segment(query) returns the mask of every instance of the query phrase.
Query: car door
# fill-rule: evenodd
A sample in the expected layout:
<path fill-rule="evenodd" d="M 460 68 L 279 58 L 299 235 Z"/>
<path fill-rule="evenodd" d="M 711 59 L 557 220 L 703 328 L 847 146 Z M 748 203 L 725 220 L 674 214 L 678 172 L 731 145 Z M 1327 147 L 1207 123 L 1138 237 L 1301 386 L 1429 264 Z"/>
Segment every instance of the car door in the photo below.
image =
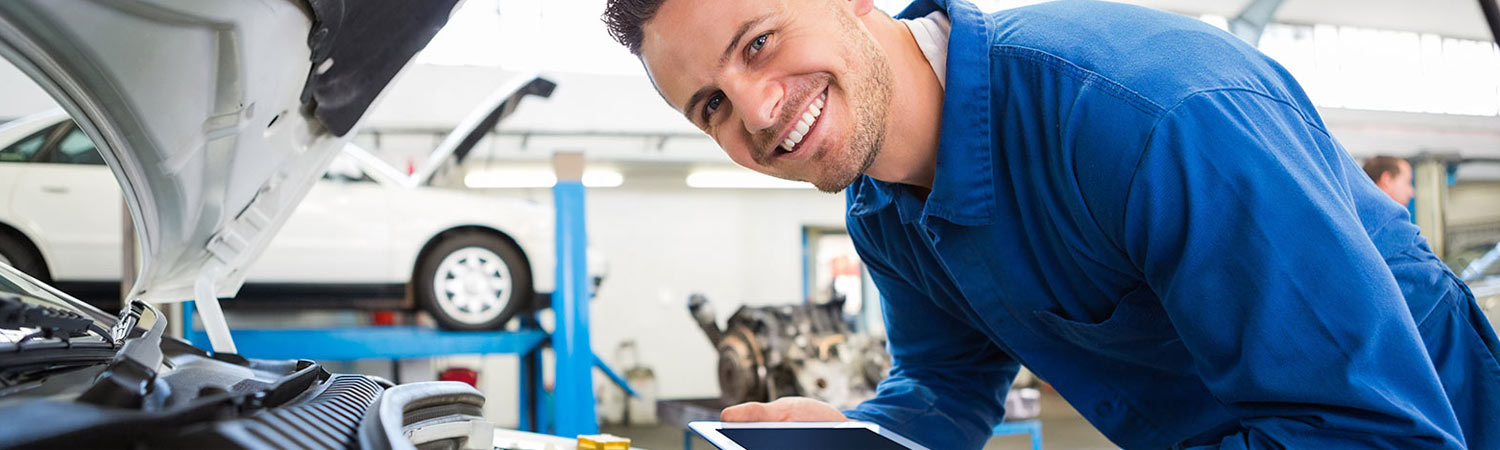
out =
<path fill-rule="evenodd" d="M 40 127 L 26 127 L 29 129 L 13 131 L 18 138 L 12 141 L 6 138 L 0 138 L 0 164 L 0 221 L 10 220 L 15 221 L 16 215 L 12 209 L 12 203 L 16 193 L 16 185 L 20 175 L 33 165 L 33 160 L 62 123 L 55 123 Z"/>
<path fill-rule="evenodd" d="M 45 140 L 22 170 L 17 171 L 11 208 L 15 215 L 49 251 L 47 264 L 55 281 L 118 281 L 121 273 L 122 217 L 123 198 L 119 186 L 90 139 L 70 120 L 49 129 Z"/>
<path fill-rule="evenodd" d="M 335 171 L 327 174 L 313 186 L 248 274 L 247 283 L 350 284 L 362 285 L 404 283 L 405 279 L 391 279 L 389 268 L 392 212 L 384 188 L 361 173 L 342 174 Z"/>

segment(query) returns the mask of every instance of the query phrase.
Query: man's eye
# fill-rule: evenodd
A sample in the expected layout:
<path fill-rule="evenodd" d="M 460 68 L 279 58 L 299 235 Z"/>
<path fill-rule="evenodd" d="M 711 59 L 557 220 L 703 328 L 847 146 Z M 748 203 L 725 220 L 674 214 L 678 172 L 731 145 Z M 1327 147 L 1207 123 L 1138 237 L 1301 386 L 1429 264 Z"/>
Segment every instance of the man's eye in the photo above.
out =
<path fill-rule="evenodd" d="M 720 106 L 724 98 L 721 94 L 716 94 L 708 100 L 705 104 L 704 114 L 706 119 L 714 113 Z"/>
<path fill-rule="evenodd" d="M 749 46 L 749 50 L 752 54 L 762 49 L 765 45 L 769 37 L 769 33 L 758 36 L 750 42 Z"/>

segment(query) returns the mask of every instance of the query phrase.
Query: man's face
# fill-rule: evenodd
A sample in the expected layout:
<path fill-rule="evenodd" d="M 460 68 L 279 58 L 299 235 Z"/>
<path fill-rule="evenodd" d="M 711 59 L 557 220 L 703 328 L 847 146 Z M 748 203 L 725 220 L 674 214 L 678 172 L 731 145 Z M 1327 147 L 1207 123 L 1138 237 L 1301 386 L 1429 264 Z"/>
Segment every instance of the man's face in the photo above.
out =
<path fill-rule="evenodd" d="M 775 177 L 810 182 L 823 191 L 836 192 L 846 187 L 873 162 L 884 140 L 892 74 L 885 55 L 860 22 L 857 11 L 871 0 L 666 0 L 653 19 L 645 24 L 641 56 L 652 79 L 667 102 L 712 137 L 738 165 Z"/>
<path fill-rule="evenodd" d="M 1402 161 L 1399 164 L 1399 171 L 1395 173 L 1387 173 L 1382 175 L 1382 179 L 1378 186 L 1394 200 L 1404 206 L 1408 204 L 1414 195 L 1414 189 L 1412 185 L 1412 170 L 1408 162 Z"/>

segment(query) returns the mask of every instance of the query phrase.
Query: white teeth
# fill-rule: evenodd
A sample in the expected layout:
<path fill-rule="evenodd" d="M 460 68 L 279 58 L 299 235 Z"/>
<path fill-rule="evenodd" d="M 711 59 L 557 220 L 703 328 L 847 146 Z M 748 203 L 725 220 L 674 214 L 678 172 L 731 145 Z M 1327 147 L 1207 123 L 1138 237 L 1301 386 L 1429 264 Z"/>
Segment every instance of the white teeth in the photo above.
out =
<path fill-rule="evenodd" d="M 815 99 L 802 116 L 792 132 L 789 135 L 781 144 L 781 149 L 786 152 L 792 152 L 805 136 L 821 114 L 827 94 L 824 94 Z"/>

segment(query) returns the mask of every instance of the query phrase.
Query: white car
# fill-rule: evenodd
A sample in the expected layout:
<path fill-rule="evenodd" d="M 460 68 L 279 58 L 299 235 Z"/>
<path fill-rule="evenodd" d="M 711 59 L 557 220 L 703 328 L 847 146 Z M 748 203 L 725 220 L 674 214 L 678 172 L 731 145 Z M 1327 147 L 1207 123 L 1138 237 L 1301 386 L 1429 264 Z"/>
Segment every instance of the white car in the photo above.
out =
<path fill-rule="evenodd" d="M 307 306 L 350 305 L 372 308 L 423 308 L 444 328 L 473 330 L 499 328 L 520 310 L 536 305 L 537 293 L 550 293 L 554 282 L 553 211 L 529 201 L 466 190 L 428 187 L 423 180 L 403 176 L 360 149 L 350 147 L 341 152 L 323 178 L 316 183 L 251 269 L 233 305 Z M 0 125 L 0 260 L 69 292 L 97 298 L 118 298 L 122 269 L 122 200 L 120 187 L 91 140 L 59 109 Z"/>

